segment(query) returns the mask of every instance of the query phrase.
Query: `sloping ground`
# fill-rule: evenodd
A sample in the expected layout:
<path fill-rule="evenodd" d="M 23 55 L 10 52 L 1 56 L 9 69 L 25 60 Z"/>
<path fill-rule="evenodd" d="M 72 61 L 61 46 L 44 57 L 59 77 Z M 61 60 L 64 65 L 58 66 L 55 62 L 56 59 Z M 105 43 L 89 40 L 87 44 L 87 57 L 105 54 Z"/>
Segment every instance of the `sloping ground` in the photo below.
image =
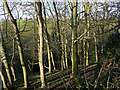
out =
<path fill-rule="evenodd" d="M 69 67 L 69 69 L 58 71 L 53 72 L 51 73 L 47 73 L 46 76 L 47 85 L 47 89 L 52 89 L 50 90 L 57 89 L 61 89 L 59 88 L 64 89 L 65 89 L 72 88 L 70 89 L 74 88 L 74 84 L 76 84 L 80 82 L 76 80 L 78 79 L 76 79 L 71 77 L 71 72 L 72 74 L 71 67 Z M 78 71 L 78 78 L 84 79 L 88 82 L 90 83 L 94 80 L 94 76 L 95 68 L 97 64 L 94 63 L 85 67 L 81 66 L 79 66 Z M 31 81 L 31 88 L 35 88 L 35 89 L 40 87 L 40 82 L 39 78 L 41 77 L 38 76 L 34 76 L 33 79 L 34 79 L 33 82 L 35 83 L 32 83 Z M 34 82 L 35 78 L 36 79 L 38 79 L 38 81 L 36 82 Z"/>

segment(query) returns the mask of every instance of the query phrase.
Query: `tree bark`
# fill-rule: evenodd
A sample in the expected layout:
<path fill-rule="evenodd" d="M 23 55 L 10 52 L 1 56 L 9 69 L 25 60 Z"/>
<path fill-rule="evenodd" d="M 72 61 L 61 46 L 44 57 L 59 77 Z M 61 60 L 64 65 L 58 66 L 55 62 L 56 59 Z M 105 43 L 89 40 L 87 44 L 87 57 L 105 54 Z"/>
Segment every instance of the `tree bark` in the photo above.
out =
<path fill-rule="evenodd" d="M 86 3 L 85 6 L 85 13 L 86 25 L 86 30 L 88 30 L 87 35 L 89 38 L 89 30 L 90 26 L 89 17 L 89 4 L 88 0 L 86 0 L 85 3 Z M 87 42 L 86 46 L 87 44 L 86 49 L 86 64 L 84 65 L 88 65 L 89 53 L 89 40 L 87 40 Z"/>
<path fill-rule="evenodd" d="M 0 28 L 0 40 L 1 38 L 0 43 L 0 47 L 1 53 L 0 51 L 1 55 L 1 62 L 4 64 L 5 70 L 7 74 L 8 79 L 10 86 L 14 87 L 13 86 L 13 83 L 12 76 L 10 72 L 10 67 L 8 65 L 8 60 L 5 52 L 6 48 L 4 45 L 4 42 L 2 34 L 2 30 Z M 1 75 L 4 80 L 4 75 L 3 77 L 2 73 L 1 71 Z M 1 68 L 2 68 L 2 67 L 1 66 Z M 4 84 L 4 81 L 3 82 Z"/>
<path fill-rule="evenodd" d="M 55 2 L 53 0 L 53 3 L 54 7 L 57 20 L 57 31 L 58 29 L 57 33 L 59 44 L 61 42 L 60 33 L 59 20 L 58 14 Z"/>
<path fill-rule="evenodd" d="M 3 1 L 3 2 L 7 11 L 8 14 L 13 24 L 13 26 L 16 36 L 16 40 L 18 48 L 20 59 L 20 60 L 22 67 L 24 79 L 24 88 L 28 88 L 28 77 L 25 65 L 23 53 L 23 50 L 20 38 L 19 31 L 17 26 L 17 22 L 16 21 L 12 15 L 11 11 L 10 10 L 6 1 L 4 0 Z"/>
<path fill-rule="evenodd" d="M 66 20 L 67 22 L 66 18 L 67 20 L 66 15 L 66 8 L 67 10 L 66 5 L 66 0 L 65 1 L 65 16 L 64 14 L 65 22 L 65 47 L 64 45 L 65 51 L 65 60 L 67 70 L 68 68 L 68 64 L 67 51 L 67 24 Z"/>
<path fill-rule="evenodd" d="M 7 83 L 3 74 L 2 75 L 2 71 L 0 69 L 0 74 L 3 86 L 4 89 L 7 90 L 8 88 Z M 1 89 L 2 89 L 2 88 L 1 87 Z"/>
<path fill-rule="evenodd" d="M 56 69 L 55 64 L 53 56 L 53 53 L 51 51 L 51 56 L 54 69 L 55 71 Z"/>
<path fill-rule="evenodd" d="M 72 11 L 73 9 L 72 14 L 72 72 L 73 76 L 77 76 L 76 75 L 78 71 L 78 67 L 77 54 L 77 42 L 75 42 L 73 41 L 77 39 L 77 0 L 73 0 L 73 4 Z"/>
<path fill-rule="evenodd" d="M 51 58 L 50 51 L 49 39 L 49 35 L 47 29 L 46 16 L 45 8 L 44 3 L 42 0 L 43 9 L 44 15 L 44 27 L 46 35 L 46 41 L 47 47 L 48 57 L 49 69 L 49 73 L 51 73 L 52 69 L 51 63 L 51 59 L 50 56 Z"/>
<path fill-rule="evenodd" d="M 44 46 L 43 35 L 44 26 L 43 22 L 42 13 L 42 3 L 38 0 L 37 1 L 36 3 L 37 11 L 38 25 L 38 54 L 39 64 L 40 70 L 41 84 L 41 88 L 45 88 L 46 86 L 45 74 L 44 69 L 44 64 L 43 60 L 45 59 L 43 59 L 44 53 L 43 55 L 44 50 Z"/>
<path fill-rule="evenodd" d="M 13 61 L 15 57 L 15 39 L 13 39 L 13 55 L 11 61 L 11 69 L 14 81 L 16 81 L 16 77 L 13 65 Z"/>
<path fill-rule="evenodd" d="M 97 39 L 98 38 L 94 37 L 95 46 L 95 52 L 96 60 L 96 64 L 98 61 L 98 57 L 97 44 Z M 94 31 L 94 36 L 96 35 Z"/>
<path fill-rule="evenodd" d="M 58 13 L 55 2 L 53 0 L 53 4 L 56 16 L 57 20 L 57 33 L 58 41 L 60 49 L 60 55 L 61 65 L 61 69 L 62 71 L 64 66 L 62 65 L 64 65 L 63 56 L 62 48 L 61 43 L 62 43 L 61 40 L 62 42 L 61 38 L 62 34 L 61 36 L 60 30 L 59 19 Z"/>

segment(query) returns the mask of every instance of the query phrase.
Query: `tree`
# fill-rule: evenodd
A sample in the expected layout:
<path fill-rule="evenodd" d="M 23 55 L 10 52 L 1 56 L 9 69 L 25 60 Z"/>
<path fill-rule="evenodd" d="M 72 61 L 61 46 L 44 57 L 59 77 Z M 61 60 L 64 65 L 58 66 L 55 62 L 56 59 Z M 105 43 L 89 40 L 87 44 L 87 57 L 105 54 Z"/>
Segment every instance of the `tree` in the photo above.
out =
<path fill-rule="evenodd" d="M 77 55 L 77 42 L 75 42 L 73 41 L 77 39 L 77 0 L 73 0 L 72 13 L 72 19 L 71 23 L 72 27 L 72 48 L 71 46 L 72 54 L 72 72 L 73 76 L 76 76 L 78 70 L 78 66 Z"/>
<path fill-rule="evenodd" d="M 44 66 L 43 57 L 44 53 L 43 55 L 44 49 L 44 42 L 43 37 L 44 39 L 43 34 L 44 30 L 43 32 L 44 28 L 43 20 L 42 13 L 42 3 L 38 0 L 37 0 L 36 5 L 37 14 L 38 24 L 38 57 L 40 70 L 41 84 L 41 88 L 45 88 L 46 86 L 46 82 L 45 77 Z"/>
<path fill-rule="evenodd" d="M 13 53 L 12 58 L 10 64 L 11 62 L 10 68 L 11 66 L 12 76 L 13 74 L 14 81 L 16 81 L 16 77 L 13 65 L 13 62 L 15 58 L 15 39 L 13 39 Z"/>
<path fill-rule="evenodd" d="M 3 86 L 4 89 L 8 89 L 8 87 L 4 76 L 1 70 L 0 69 L 0 74 Z"/>
<path fill-rule="evenodd" d="M 66 11 L 67 7 L 66 2 L 66 0 L 65 1 L 65 7 L 64 5 L 65 9 L 65 13 L 64 17 L 65 21 L 65 48 L 64 46 L 65 50 L 65 57 L 66 67 L 68 70 L 68 63 L 67 50 L 67 24 Z"/>
<path fill-rule="evenodd" d="M 10 86 L 13 86 L 13 82 L 12 77 L 10 71 L 10 67 L 9 69 L 8 63 L 5 52 L 4 48 L 6 47 L 3 48 L 3 40 L 2 31 L 0 27 L 0 51 L 1 49 L 0 54 L 0 60 L 1 58 L 0 65 L 0 74 L 2 81 L 4 90 L 5 89 L 7 89 L 8 88 L 5 77 L 4 76 L 2 72 L 2 64 L 1 64 L 2 62 L 4 66 L 7 74 L 8 79 Z"/>
<path fill-rule="evenodd" d="M 16 40 L 18 48 L 20 59 L 20 60 L 22 67 L 24 79 L 24 88 L 28 88 L 28 75 L 26 74 L 28 74 L 26 69 L 25 64 L 23 53 L 23 50 L 20 37 L 19 32 L 17 25 L 16 18 L 15 20 L 10 10 L 6 1 L 4 0 L 3 1 L 4 5 L 10 18 L 12 22 L 13 26 L 16 36 Z"/>
<path fill-rule="evenodd" d="M 86 26 L 85 31 L 88 31 L 86 36 L 89 37 L 89 30 L 90 26 L 89 15 L 89 4 L 88 0 L 86 0 L 85 3 L 85 14 Z M 89 39 L 87 40 L 86 53 L 86 60 L 85 65 L 88 65 L 89 53 Z"/>
<path fill-rule="evenodd" d="M 1 61 L 3 64 L 5 68 L 5 70 L 7 74 L 8 79 L 10 86 L 14 87 L 13 86 L 13 81 L 12 76 L 10 70 L 10 68 L 8 64 L 8 59 L 5 52 L 6 52 L 5 49 L 6 51 L 6 46 L 5 48 L 3 37 L 1 27 L 0 29 L 0 40 L 1 38 L 0 43 L 1 57 Z M 0 71 L 2 80 L 3 80 L 4 87 L 8 88 L 7 87 L 5 84 L 5 82 L 6 82 L 2 73 L 2 71 Z"/>
<path fill-rule="evenodd" d="M 62 43 L 62 47 L 61 44 L 63 41 L 63 35 L 61 35 L 60 28 L 60 23 L 58 13 L 56 6 L 56 4 L 53 0 L 53 4 L 56 16 L 57 20 L 56 23 L 57 21 L 57 33 L 58 41 L 60 49 L 60 53 L 61 65 L 61 70 L 63 70 L 63 65 L 65 69 L 64 57 L 64 55 L 63 48 L 64 48 Z"/>

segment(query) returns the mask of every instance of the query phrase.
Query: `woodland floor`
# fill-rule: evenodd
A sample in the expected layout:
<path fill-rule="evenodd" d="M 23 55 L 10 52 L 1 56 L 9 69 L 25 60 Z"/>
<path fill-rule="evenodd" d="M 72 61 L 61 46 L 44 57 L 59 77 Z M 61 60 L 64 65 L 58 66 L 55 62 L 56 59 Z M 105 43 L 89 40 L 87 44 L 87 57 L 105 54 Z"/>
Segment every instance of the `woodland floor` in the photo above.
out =
<path fill-rule="evenodd" d="M 97 64 L 93 63 L 95 64 L 88 65 L 90 66 L 86 66 L 86 68 L 82 66 L 79 66 L 78 69 L 78 73 L 79 73 L 77 78 L 73 78 L 72 79 L 71 72 L 72 74 L 71 67 L 68 68 L 68 69 L 57 71 L 57 70 L 50 73 L 47 73 L 45 74 L 46 76 L 47 85 L 47 89 L 53 90 L 54 89 L 73 89 L 77 86 L 74 85 L 78 85 L 79 88 L 79 81 L 77 80 L 82 80 L 83 77 L 84 80 L 84 78 L 90 83 L 94 80 L 94 76 L 95 68 Z M 40 89 L 41 84 L 40 79 L 39 73 L 29 73 L 29 88 L 33 90 L 33 89 L 37 90 Z M 23 82 L 20 78 L 23 78 L 20 76 L 18 80 L 15 82 L 15 88 L 16 86 L 18 90 L 19 89 L 21 90 L 23 87 Z M 80 78 L 81 75 L 82 78 L 81 79 L 77 79 Z"/>

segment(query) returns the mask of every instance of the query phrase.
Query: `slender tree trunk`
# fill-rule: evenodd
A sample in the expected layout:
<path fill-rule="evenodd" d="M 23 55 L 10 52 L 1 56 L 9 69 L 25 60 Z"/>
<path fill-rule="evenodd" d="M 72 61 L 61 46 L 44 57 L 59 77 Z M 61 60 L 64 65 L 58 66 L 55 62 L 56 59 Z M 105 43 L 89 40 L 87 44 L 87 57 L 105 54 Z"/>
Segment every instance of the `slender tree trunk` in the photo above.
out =
<path fill-rule="evenodd" d="M 0 51 L 1 49 L 0 54 L 0 60 L 1 58 L 0 63 L 0 74 L 3 86 L 4 89 L 8 89 L 7 83 L 4 76 L 2 72 L 2 61 L 3 63 L 5 67 L 5 68 L 8 78 L 10 85 L 14 84 L 12 83 L 12 79 L 10 75 L 10 73 L 8 69 L 9 69 L 8 66 L 7 62 L 4 51 L 2 43 L 3 43 L 2 36 L 2 31 L 0 27 Z M 6 62 L 6 63 L 5 64 L 5 62 Z"/>
<path fill-rule="evenodd" d="M 68 70 L 68 63 L 67 52 L 67 40 L 66 38 L 65 45 L 65 55 L 66 67 Z"/>
<path fill-rule="evenodd" d="M 4 76 L 3 75 L 1 70 L 0 73 L 0 74 L 2 82 L 3 88 L 6 90 L 8 89 L 7 83 Z M 1 88 L 2 90 L 2 87 Z"/>
<path fill-rule="evenodd" d="M 64 46 L 65 50 L 65 59 L 66 67 L 68 70 L 68 64 L 67 51 L 67 24 L 66 11 L 67 7 L 66 6 L 66 0 L 65 1 L 65 12 L 64 16 L 65 20 L 65 48 Z"/>
<path fill-rule="evenodd" d="M 15 56 L 15 39 L 13 39 L 13 55 L 11 61 L 11 69 L 14 81 L 16 81 L 16 77 L 13 65 L 13 61 Z"/>
<path fill-rule="evenodd" d="M 2 34 L 2 30 L 0 28 L 0 40 L 1 38 L 0 43 L 0 47 L 1 53 L 0 51 L 1 55 L 1 62 L 4 64 L 5 70 L 7 74 L 8 79 L 10 86 L 13 86 L 13 82 L 11 72 L 10 74 L 10 69 L 8 65 L 8 61 L 5 53 L 5 49 L 6 49 L 4 45 L 4 42 Z M 3 79 L 5 78 L 3 77 L 2 77 Z M 2 76 L 2 71 L 1 74 Z"/>
<path fill-rule="evenodd" d="M 55 2 L 53 0 L 53 5 L 54 7 L 57 20 L 57 31 L 58 29 L 57 33 L 59 44 L 61 42 L 60 33 L 59 21 L 58 14 Z"/>
<path fill-rule="evenodd" d="M 85 37 L 84 35 L 83 44 L 83 55 L 84 61 L 84 65 L 86 65 L 86 42 Z"/>
<path fill-rule="evenodd" d="M 51 51 L 51 56 L 54 69 L 55 71 L 56 69 L 55 64 L 53 56 L 53 53 Z"/>
<path fill-rule="evenodd" d="M 7 26 L 8 26 L 7 19 L 5 14 L 5 10 L 4 5 L 3 3 L 3 8 L 5 20 L 5 33 L 6 39 L 8 39 L 8 35 Z"/>
<path fill-rule="evenodd" d="M 44 53 L 43 55 L 44 49 L 44 43 L 43 38 L 43 34 L 44 30 L 43 32 L 44 28 L 44 27 L 42 15 L 42 3 L 38 0 L 37 1 L 36 3 L 37 11 L 38 25 L 38 52 L 39 64 L 40 70 L 41 84 L 41 88 L 45 88 L 46 86 L 45 74 L 44 69 L 44 64 L 43 60 L 45 59 L 43 59 Z"/>
<path fill-rule="evenodd" d="M 98 61 L 98 54 L 97 43 L 97 39 L 95 35 L 96 35 L 96 32 L 92 33 L 94 34 L 94 38 L 95 46 L 95 52 L 96 60 L 96 64 Z M 99 32 L 99 26 L 97 25 L 98 21 L 98 18 L 97 20 L 98 16 L 97 13 L 98 15 L 98 11 L 96 7 L 96 26 Z M 97 4 L 96 5 L 97 7 Z"/>
<path fill-rule="evenodd" d="M 49 73 L 51 73 L 52 69 L 51 63 L 50 52 L 50 48 L 48 44 L 47 45 L 48 55 L 49 67 Z"/>
<path fill-rule="evenodd" d="M 73 76 L 77 76 L 76 75 L 78 71 L 78 67 L 77 56 L 77 42 L 75 42 L 73 41 L 77 39 L 77 0 L 73 0 L 73 5 L 72 10 L 73 8 L 72 14 L 73 12 L 72 17 L 72 72 Z"/>
<path fill-rule="evenodd" d="M 82 65 L 82 41 L 80 39 L 79 43 L 80 41 L 79 46 L 80 52 L 79 53 L 80 65 Z"/>
<path fill-rule="evenodd" d="M 87 35 L 89 38 L 89 30 L 90 26 L 89 15 L 89 4 L 88 0 L 86 0 L 85 8 L 85 12 L 86 24 L 86 30 L 88 30 Z M 87 40 L 86 53 L 86 64 L 84 65 L 88 65 L 89 53 L 89 40 Z"/>
<path fill-rule="evenodd" d="M 61 41 L 60 29 L 59 20 L 58 13 L 55 2 L 53 0 L 53 4 L 56 16 L 57 20 L 57 33 L 58 41 L 60 49 L 60 54 L 61 66 L 61 70 L 63 70 L 64 65 L 63 67 L 64 63 L 63 65 L 64 62 L 63 59 L 63 55 L 61 43 L 63 42 L 61 42 L 62 40 Z"/>
<path fill-rule="evenodd" d="M 95 52 L 96 60 L 96 64 L 98 61 L 98 57 L 97 44 L 97 39 L 98 38 L 94 37 L 95 46 Z M 94 31 L 94 36 L 96 35 Z"/>
<path fill-rule="evenodd" d="M 45 8 L 44 3 L 42 0 L 43 9 L 44 15 L 44 27 L 46 35 L 46 40 L 47 46 L 48 56 L 49 68 L 49 73 L 51 73 L 52 69 L 51 63 L 50 52 L 49 37 L 49 35 L 47 29 L 46 16 Z"/>
<path fill-rule="evenodd" d="M 65 61 L 64 55 L 65 57 L 64 50 L 64 36 L 62 32 L 63 32 L 63 30 L 62 28 L 61 37 L 62 46 L 62 50 L 61 61 L 61 70 L 65 69 L 65 62 L 64 59 Z"/>
<path fill-rule="evenodd" d="M 16 21 L 12 15 L 7 3 L 6 1 L 5 3 L 5 0 L 4 1 L 4 4 L 6 9 L 11 20 L 13 24 L 13 26 L 16 36 L 16 40 L 18 48 L 20 59 L 20 60 L 22 67 L 24 79 L 24 88 L 28 88 L 28 77 L 25 65 L 23 53 L 23 50 L 20 38 L 19 31 L 17 26 L 17 22 Z"/>

